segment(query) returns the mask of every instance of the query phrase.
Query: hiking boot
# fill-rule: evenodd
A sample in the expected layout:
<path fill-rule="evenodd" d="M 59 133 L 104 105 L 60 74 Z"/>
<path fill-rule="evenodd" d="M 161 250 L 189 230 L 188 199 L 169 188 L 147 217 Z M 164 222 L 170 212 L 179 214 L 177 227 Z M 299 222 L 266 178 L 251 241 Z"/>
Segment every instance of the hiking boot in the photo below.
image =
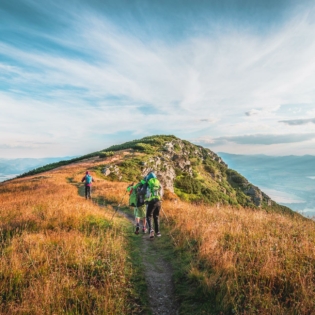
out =
<path fill-rule="evenodd" d="M 151 239 L 154 238 L 154 230 L 151 230 L 150 233 L 150 237 Z"/>
<path fill-rule="evenodd" d="M 139 233 L 140 228 L 138 224 L 136 227 L 135 234 L 139 234 Z"/>
<path fill-rule="evenodd" d="M 142 229 L 143 234 L 144 233 L 148 232 L 147 231 L 147 230 L 144 226 Z"/>
<path fill-rule="evenodd" d="M 161 237 L 161 233 L 159 232 L 155 235 L 157 235 L 157 237 Z"/>

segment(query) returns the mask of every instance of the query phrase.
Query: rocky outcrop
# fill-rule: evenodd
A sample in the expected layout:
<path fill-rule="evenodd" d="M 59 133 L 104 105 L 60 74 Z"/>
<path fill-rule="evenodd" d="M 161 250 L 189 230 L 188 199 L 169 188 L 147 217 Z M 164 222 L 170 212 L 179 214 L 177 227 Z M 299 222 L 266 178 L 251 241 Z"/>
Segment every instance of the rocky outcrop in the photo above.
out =
<path fill-rule="evenodd" d="M 122 179 L 122 175 L 118 166 L 116 165 L 106 165 L 102 170 L 102 174 L 106 176 L 108 176 L 112 173 L 114 173 L 118 179 L 119 180 L 120 180 Z"/>
<path fill-rule="evenodd" d="M 263 198 L 262 196 L 262 192 L 258 189 L 255 187 L 250 185 L 245 191 L 245 194 L 249 196 L 253 202 L 257 207 L 260 207 L 262 203 Z"/>
<path fill-rule="evenodd" d="M 251 199 L 254 204 L 258 207 L 261 207 L 264 200 L 266 202 L 268 206 L 272 206 L 272 201 L 270 197 L 264 193 L 257 187 L 250 184 L 246 190 L 244 191 L 246 195 L 248 195 Z"/>

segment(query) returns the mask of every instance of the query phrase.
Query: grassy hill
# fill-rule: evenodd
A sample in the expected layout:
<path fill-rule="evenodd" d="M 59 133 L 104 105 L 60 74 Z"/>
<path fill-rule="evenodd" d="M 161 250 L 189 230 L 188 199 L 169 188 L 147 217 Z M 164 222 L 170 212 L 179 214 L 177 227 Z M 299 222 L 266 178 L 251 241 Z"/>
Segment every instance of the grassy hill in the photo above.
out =
<path fill-rule="evenodd" d="M 124 197 L 127 185 L 153 168 L 167 189 L 163 202 L 162 223 L 162 238 L 152 244 L 158 251 L 163 251 L 173 265 L 175 288 L 180 307 L 179 314 L 313 314 L 315 295 L 315 231 L 314 222 L 276 204 L 239 174 L 229 168 L 215 153 L 172 136 L 153 136 L 115 146 L 53 167 L 49 166 L 43 172 L 37 170 L 20 178 L 0 184 L 0 239 L 1 251 L 0 314 L 149 314 L 145 286 L 138 286 L 144 281 L 141 262 L 136 250 L 136 241 L 128 233 L 130 223 L 120 215 L 111 220 L 116 204 L 121 204 L 122 210 L 128 211 L 127 201 Z M 93 190 L 93 202 L 86 201 L 82 196 L 82 188 L 80 182 L 87 168 L 96 179 Z"/>
<path fill-rule="evenodd" d="M 67 161 L 52 163 L 19 176 L 23 177 L 36 174 L 65 165 L 76 163 L 92 158 L 104 159 L 104 163 L 99 165 L 95 170 L 99 175 L 108 180 L 129 181 L 136 181 L 140 179 L 150 170 L 154 170 L 171 191 L 175 191 L 178 196 L 183 200 L 199 203 L 205 203 L 211 205 L 230 205 L 263 209 L 269 211 L 284 212 L 293 215 L 297 215 L 292 210 L 273 201 L 257 187 L 253 185 L 239 173 L 229 168 L 220 157 L 210 150 L 193 144 L 173 136 L 152 136 L 112 146 L 106 149 Z M 117 157 L 108 161 L 107 157 Z M 105 172 L 109 175 L 104 176 Z"/>

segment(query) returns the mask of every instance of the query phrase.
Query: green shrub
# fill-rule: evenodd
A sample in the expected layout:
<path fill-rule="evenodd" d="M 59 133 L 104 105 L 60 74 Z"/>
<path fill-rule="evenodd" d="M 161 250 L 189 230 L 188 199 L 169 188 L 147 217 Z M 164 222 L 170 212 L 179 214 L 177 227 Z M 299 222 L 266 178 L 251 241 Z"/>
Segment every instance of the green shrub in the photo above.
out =
<path fill-rule="evenodd" d="M 201 193 L 202 185 L 199 181 L 192 177 L 188 175 L 184 176 L 182 176 L 176 179 L 174 183 L 174 186 L 179 189 L 188 194 L 199 194 Z"/>
<path fill-rule="evenodd" d="M 114 152 L 112 151 L 108 151 L 106 152 L 100 152 L 99 156 L 100 158 L 104 158 L 109 157 L 114 155 Z"/>
<path fill-rule="evenodd" d="M 212 165 L 206 164 L 204 167 L 206 172 L 207 172 L 211 174 L 215 174 L 216 172 L 216 168 Z"/>

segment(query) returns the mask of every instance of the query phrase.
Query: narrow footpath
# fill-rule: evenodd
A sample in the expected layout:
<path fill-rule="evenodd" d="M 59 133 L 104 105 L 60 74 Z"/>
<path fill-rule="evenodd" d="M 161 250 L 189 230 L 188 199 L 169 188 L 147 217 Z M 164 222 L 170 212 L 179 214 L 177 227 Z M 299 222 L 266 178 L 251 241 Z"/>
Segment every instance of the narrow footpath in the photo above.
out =
<path fill-rule="evenodd" d="M 173 271 L 170 263 L 165 260 L 163 256 L 163 252 L 155 249 L 154 242 L 159 241 L 159 239 L 155 238 L 151 240 L 148 233 L 144 234 L 140 232 L 139 236 L 141 239 L 141 246 L 140 248 L 142 256 L 142 260 L 145 271 L 145 277 L 148 288 L 149 301 L 151 310 L 154 315 L 178 315 L 178 305 L 175 298 L 173 278 Z M 119 211 L 119 214 L 125 216 L 134 225 L 134 217 L 130 214 Z"/>

